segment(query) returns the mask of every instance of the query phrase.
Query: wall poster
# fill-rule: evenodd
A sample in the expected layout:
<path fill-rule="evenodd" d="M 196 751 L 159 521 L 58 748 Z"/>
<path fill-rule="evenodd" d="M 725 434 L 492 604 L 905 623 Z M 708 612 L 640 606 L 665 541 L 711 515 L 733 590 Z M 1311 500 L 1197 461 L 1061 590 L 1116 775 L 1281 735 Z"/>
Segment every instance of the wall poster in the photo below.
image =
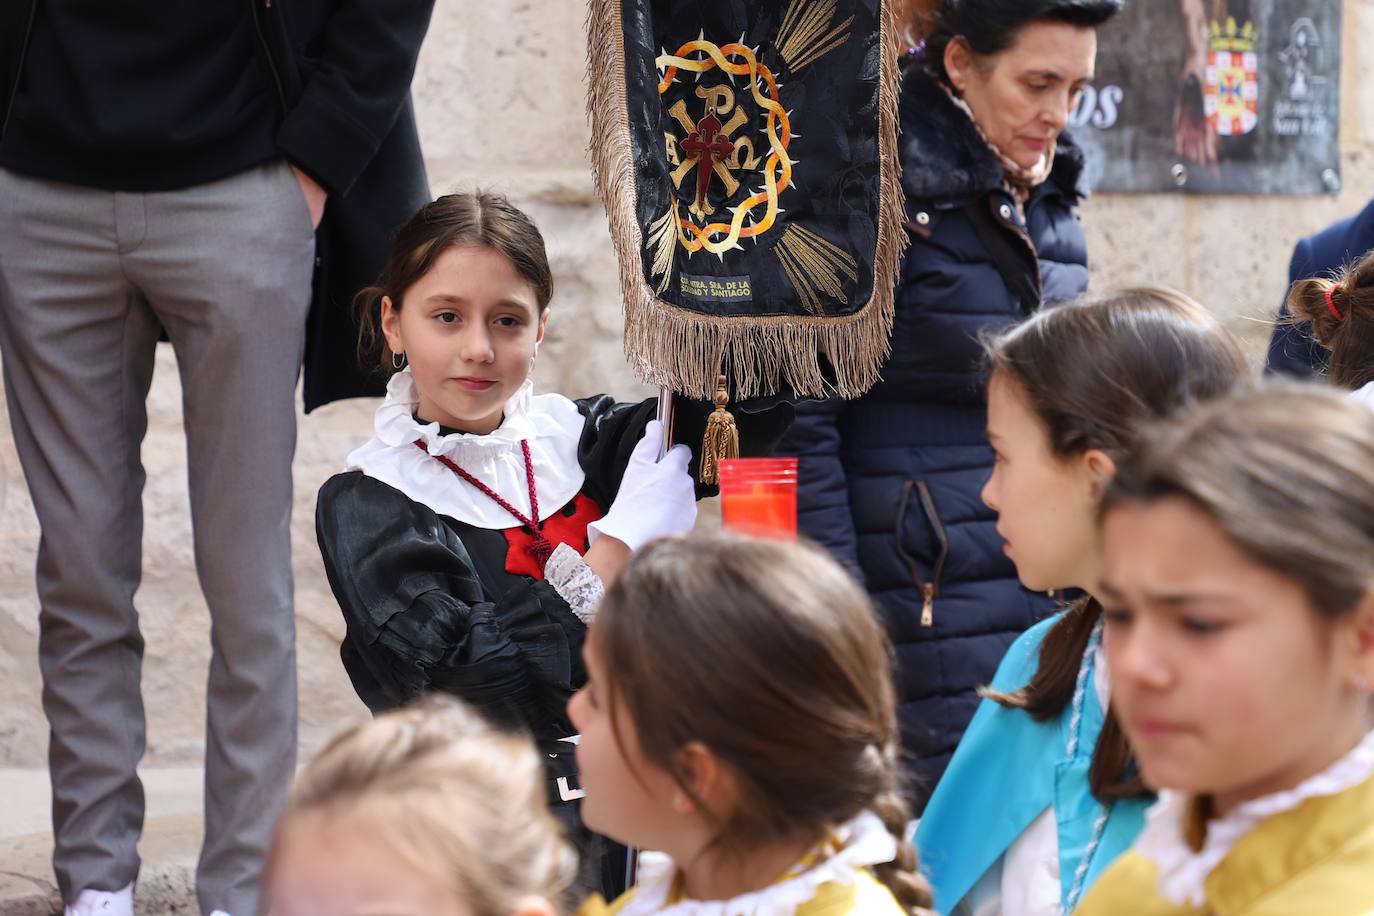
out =
<path fill-rule="evenodd" d="M 1100 31 L 1095 84 L 1084 95 L 1070 122 L 1073 135 L 1089 151 L 1089 184 L 1099 191 L 1294 194 L 1336 193 L 1340 187 L 1338 152 L 1341 0 L 1133 0 Z"/>

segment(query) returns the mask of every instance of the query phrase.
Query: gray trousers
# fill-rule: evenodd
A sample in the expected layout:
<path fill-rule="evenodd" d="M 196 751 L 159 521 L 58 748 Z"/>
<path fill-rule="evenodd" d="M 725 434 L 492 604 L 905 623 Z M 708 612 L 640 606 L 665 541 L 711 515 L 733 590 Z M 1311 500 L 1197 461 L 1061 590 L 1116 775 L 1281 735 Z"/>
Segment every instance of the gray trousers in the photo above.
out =
<path fill-rule="evenodd" d="M 166 329 L 176 355 L 182 388 L 196 571 L 211 614 L 212 659 L 208 676 L 204 842 L 196 878 L 200 906 L 242 916 L 257 913 L 261 860 L 294 771 L 296 751 L 296 683 L 290 537 L 296 382 L 302 359 L 315 241 L 306 204 L 289 168 L 280 161 L 182 191 L 150 193 L 111 192 L 35 179 L 0 170 L 0 355 L 15 443 L 42 530 L 37 560 L 43 705 L 49 724 L 56 878 L 66 901 L 86 890 L 115 890 L 136 879 L 145 798 L 136 770 L 145 748 L 145 718 L 139 683 L 144 645 L 133 599 L 140 583 L 143 470 L 140 455 L 159 327 Z"/>

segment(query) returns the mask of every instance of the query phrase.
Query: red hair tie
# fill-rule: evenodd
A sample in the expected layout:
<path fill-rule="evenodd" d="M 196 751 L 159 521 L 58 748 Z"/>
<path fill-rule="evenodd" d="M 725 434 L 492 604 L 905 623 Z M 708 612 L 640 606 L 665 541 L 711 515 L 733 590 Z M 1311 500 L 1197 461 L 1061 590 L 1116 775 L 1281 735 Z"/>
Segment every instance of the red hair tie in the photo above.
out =
<path fill-rule="evenodd" d="M 1338 288 L 1338 285 L 1333 285 L 1326 290 L 1325 295 L 1326 302 L 1328 309 L 1331 313 L 1338 321 L 1343 320 L 1344 316 L 1337 307 L 1334 300 L 1335 294 Z"/>

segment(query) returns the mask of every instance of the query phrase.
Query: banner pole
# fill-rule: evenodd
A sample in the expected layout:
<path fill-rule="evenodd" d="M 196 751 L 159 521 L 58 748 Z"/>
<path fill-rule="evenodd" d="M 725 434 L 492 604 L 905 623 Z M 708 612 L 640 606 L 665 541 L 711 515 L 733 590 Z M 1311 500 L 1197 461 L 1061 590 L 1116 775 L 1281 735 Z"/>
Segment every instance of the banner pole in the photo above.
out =
<path fill-rule="evenodd" d="M 662 438 L 659 449 L 658 460 L 662 460 L 666 455 L 672 444 L 673 394 L 670 388 L 664 386 L 659 389 L 656 418 L 662 427 Z"/>
<path fill-rule="evenodd" d="M 662 460 L 672 445 L 673 392 L 670 388 L 664 386 L 659 389 L 656 417 L 662 428 L 662 438 L 659 445 L 658 460 Z M 639 859 L 639 849 L 627 846 L 624 877 L 626 889 L 636 886 Z"/>

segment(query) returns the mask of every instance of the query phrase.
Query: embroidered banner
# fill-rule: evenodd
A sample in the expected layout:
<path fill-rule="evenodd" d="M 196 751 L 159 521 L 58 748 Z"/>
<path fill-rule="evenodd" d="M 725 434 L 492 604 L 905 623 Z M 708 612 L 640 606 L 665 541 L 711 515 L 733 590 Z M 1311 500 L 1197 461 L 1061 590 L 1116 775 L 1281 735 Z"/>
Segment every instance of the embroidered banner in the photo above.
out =
<path fill-rule="evenodd" d="M 740 398 L 779 393 L 859 395 L 876 380 L 891 329 L 893 273 L 905 238 L 895 152 L 898 32 L 887 3 L 876 0 L 592 0 L 589 21 L 589 103 L 594 164 L 620 262 L 626 309 L 626 353 L 645 380 L 700 398 L 709 398 L 722 371 Z"/>

